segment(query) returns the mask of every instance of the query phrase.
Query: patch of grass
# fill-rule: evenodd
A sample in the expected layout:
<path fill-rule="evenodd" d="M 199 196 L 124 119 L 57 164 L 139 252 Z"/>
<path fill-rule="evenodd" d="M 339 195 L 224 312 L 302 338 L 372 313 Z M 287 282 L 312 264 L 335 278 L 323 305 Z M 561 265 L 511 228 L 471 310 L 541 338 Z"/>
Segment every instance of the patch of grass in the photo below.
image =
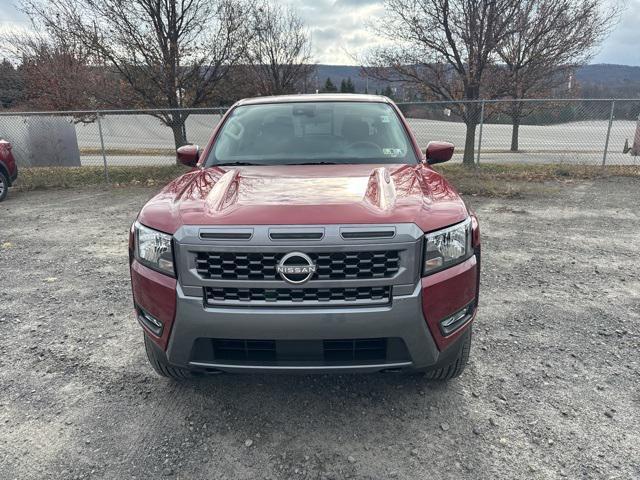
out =
<path fill-rule="evenodd" d="M 592 180 L 605 177 L 635 177 L 640 179 L 640 166 L 608 166 L 604 168 L 597 166 L 568 165 L 516 164 L 491 164 L 487 163 L 475 168 L 466 167 L 460 164 L 444 164 L 434 166 L 463 194 L 496 197 L 515 198 L 527 195 L 542 195 L 550 193 L 567 183 L 580 180 Z M 30 190 L 60 188 L 74 188 L 88 186 L 106 186 L 103 167 L 98 166 L 86 167 L 43 167 L 21 168 L 16 188 L 20 190 Z M 162 186 L 190 169 L 181 165 L 164 166 L 116 166 L 108 168 L 110 185 L 115 186 L 141 185 L 146 186 Z"/>
<path fill-rule="evenodd" d="M 108 156 L 122 155 L 120 156 L 160 156 L 175 157 L 176 153 L 175 149 L 165 148 L 105 148 L 105 154 Z M 85 147 L 80 148 L 80 155 L 102 156 L 102 152 L 101 148 Z"/>
<path fill-rule="evenodd" d="M 628 165 L 614 165 L 603 168 L 599 166 L 580 165 L 544 164 L 492 164 L 488 163 L 475 167 L 467 167 L 460 164 L 444 164 L 433 166 L 436 170 L 443 174 L 462 194 L 495 197 L 516 198 L 528 195 L 542 195 L 551 193 L 560 188 L 564 184 L 576 181 L 593 180 L 614 177 L 634 177 L 640 179 L 640 166 Z"/>
<path fill-rule="evenodd" d="M 593 179 L 605 177 L 640 177 L 640 165 L 612 165 L 604 167 L 591 165 L 545 164 L 503 163 L 486 163 L 476 167 L 467 167 L 460 164 L 445 163 L 433 166 L 436 170 L 440 171 L 449 177 L 454 175 L 467 177 L 472 176 L 476 178 L 490 178 L 502 180 L 539 181 L 557 180 L 562 178 L 583 179 Z"/>
<path fill-rule="evenodd" d="M 63 188 L 74 188 L 88 186 L 108 185 L 105 180 L 104 168 L 99 166 L 89 166 L 85 167 L 43 167 L 21 168 L 19 172 L 19 178 L 15 185 L 17 189 L 25 191 L 32 190 Z M 116 166 L 108 168 L 109 178 L 109 185 L 116 186 L 142 185 L 149 186 L 164 185 L 173 179 L 189 171 L 189 168 L 181 165 L 171 165 L 169 166 Z"/>

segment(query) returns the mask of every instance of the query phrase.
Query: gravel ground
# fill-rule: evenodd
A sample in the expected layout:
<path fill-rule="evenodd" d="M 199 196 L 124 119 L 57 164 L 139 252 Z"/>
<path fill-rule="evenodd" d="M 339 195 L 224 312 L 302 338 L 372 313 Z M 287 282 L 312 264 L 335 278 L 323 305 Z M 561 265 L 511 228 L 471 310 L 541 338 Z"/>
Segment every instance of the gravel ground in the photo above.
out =
<path fill-rule="evenodd" d="M 427 383 L 421 377 L 384 374 L 357 376 L 217 376 L 182 384 L 155 377 L 144 357 L 141 331 L 133 319 L 127 265 L 127 229 L 151 190 L 12 192 L 0 211 L 0 479 L 114 478 L 372 479 L 481 478 L 640 478 L 640 367 L 639 363 L 640 331 L 640 183 L 631 179 L 611 179 L 588 183 L 572 183 L 543 197 L 517 200 L 470 198 L 482 221 L 484 254 L 481 301 L 470 365 L 462 377 L 448 383 Z"/>

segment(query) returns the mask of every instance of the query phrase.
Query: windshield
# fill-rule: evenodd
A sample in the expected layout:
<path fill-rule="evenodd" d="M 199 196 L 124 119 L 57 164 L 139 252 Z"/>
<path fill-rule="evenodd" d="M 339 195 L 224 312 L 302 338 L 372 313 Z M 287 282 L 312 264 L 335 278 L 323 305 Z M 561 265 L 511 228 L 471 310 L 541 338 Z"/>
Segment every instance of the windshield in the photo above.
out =
<path fill-rule="evenodd" d="M 207 166 L 225 164 L 247 164 L 264 165 L 334 163 L 338 164 L 357 163 L 407 163 L 416 164 L 417 160 L 406 132 L 393 108 L 385 103 L 359 102 L 298 102 L 239 106 L 233 110 L 223 126 L 207 160 Z"/>

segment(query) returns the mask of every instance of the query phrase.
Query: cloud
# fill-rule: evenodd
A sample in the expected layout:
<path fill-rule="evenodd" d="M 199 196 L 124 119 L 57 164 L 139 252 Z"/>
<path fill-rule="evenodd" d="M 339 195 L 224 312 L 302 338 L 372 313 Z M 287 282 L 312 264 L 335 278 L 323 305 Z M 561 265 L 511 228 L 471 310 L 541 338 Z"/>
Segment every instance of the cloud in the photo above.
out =
<path fill-rule="evenodd" d="M 593 59 L 593 63 L 611 63 L 631 65 L 640 65 L 640 30 L 637 25 L 640 20 L 640 0 L 629 0 L 621 16 L 620 23 L 616 26 L 611 34 L 603 43 L 601 50 Z"/>
<path fill-rule="evenodd" d="M 14 0 L 0 0 L 0 26 L 6 27 L 10 24 L 22 23 L 28 23 L 28 17 L 22 12 L 18 9 Z"/>
<path fill-rule="evenodd" d="M 314 59 L 320 63 L 337 64 L 354 64 L 353 57 L 363 53 L 368 49 L 378 45 L 382 42 L 368 30 L 367 25 L 384 17 L 383 0 L 288 0 L 288 3 L 296 8 L 308 27 L 311 34 Z M 593 63 L 617 63 L 631 65 L 640 65 L 640 29 L 637 24 L 640 19 L 640 0 L 624 0 L 627 4 L 621 20 L 612 33 L 604 42 L 599 52 L 594 58 Z M 0 0 L 0 30 L 12 27 L 28 27 L 28 18 L 14 6 L 17 0 Z M 607 0 L 612 3 L 621 0 Z"/>
<path fill-rule="evenodd" d="M 380 0 L 336 0 L 334 5 L 337 6 L 361 6 L 381 3 Z"/>
<path fill-rule="evenodd" d="M 342 36 L 342 32 L 334 27 L 328 28 L 318 28 L 313 30 L 314 36 L 314 40 L 322 42 L 334 42 Z"/>
<path fill-rule="evenodd" d="M 365 50 L 380 43 L 378 39 L 368 31 L 367 27 L 369 23 L 381 17 L 384 11 L 382 0 L 291 0 L 290 4 L 296 8 L 310 30 L 315 58 L 319 63 L 340 64 L 354 64 L 353 56 L 361 53 Z"/>

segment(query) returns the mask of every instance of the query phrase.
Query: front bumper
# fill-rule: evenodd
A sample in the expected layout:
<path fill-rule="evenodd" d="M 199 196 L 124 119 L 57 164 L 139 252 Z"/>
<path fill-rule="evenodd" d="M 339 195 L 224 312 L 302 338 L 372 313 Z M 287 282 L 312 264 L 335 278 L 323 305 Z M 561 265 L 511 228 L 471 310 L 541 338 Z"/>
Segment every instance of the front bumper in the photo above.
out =
<path fill-rule="evenodd" d="M 180 284 L 135 262 L 132 265 L 132 282 L 135 302 L 164 323 L 162 335 L 157 336 L 142 324 L 146 332 L 166 354 L 168 362 L 176 366 L 205 371 L 246 372 L 256 371 L 283 372 L 368 372 L 386 370 L 436 368 L 445 363 L 455 354 L 475 315 L 475 308 L 469 319 L 451 335 L 444 338 L 438 328 L 439 321 L 468 304 L 477 301 L 478 260 L 475 255 L 462 264 L 420 280 L 410 292 L 404 295 L 394 295 L 389 305 L 361 307 L 319 308 L 285 308 L 269 307 L 237 308 L 205 306 L 201 297 L 187 296 Z M 255 362 L 236 362 L 194 359 L 194 345 L 201 338 L 291 341 L 321 341 L 337 339 L 389 338 L 400 339 L 406 348 L 407 356 L 401 360 L 387 359 L 381 362 L 358 362 L 335 363 L 283 361 Z M 164 310 L 159 308 L 153 298 L 164 298 L 175 287 L 175 303 L 169 301 Z M 158 292 L 152 293 L 157 286 Z"/>
<path fill-rule="evenodd" d="M 366 308 L 271 309 L 203 308 L 201 299 L 184 297 L 179 287 L 176 316 L 178 320 L 174 325 L 167 351 L 168 362 L 178 365 L 202 368 L 212 368 L 225 371 L 270 370 L 297 370 L 306 369 L 318 371 L 353 370 L 366 371 L 414 366 L 421 367 L 437 363 L 438 350 L 422 317 L 419 285 L 411 295 L 393 298 L 392 305 Z M 215 363 L 206 364 L 190 362 L 191 347 L 198 337 L 305 340 L 319 340 L 365 338 L 401 338 L 407 347 L 411 360 L 402 362 L 385 362 L 381 364 L 367 364 L 342 366 L 336 365 L 234 365 Z"/>

